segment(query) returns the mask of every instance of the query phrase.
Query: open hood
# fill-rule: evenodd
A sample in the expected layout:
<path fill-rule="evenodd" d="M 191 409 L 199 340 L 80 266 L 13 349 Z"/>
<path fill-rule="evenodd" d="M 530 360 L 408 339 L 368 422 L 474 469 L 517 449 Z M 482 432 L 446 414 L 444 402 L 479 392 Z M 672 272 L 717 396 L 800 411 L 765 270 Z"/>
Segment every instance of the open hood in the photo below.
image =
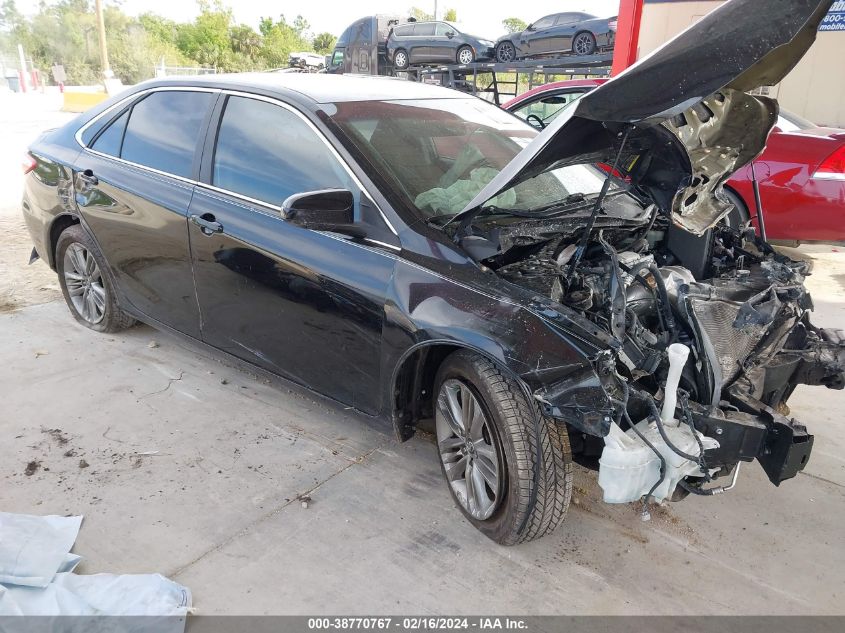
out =
<path fill-rule="evenodd" d="M 778 114 L 776 101 L 745 93 L 759 87 L 777 84 L 792 70 L 814 42 L 818 27 L 834 0 L 729 0 L 653 53 L 577 101 L 528 144 L 457 216 L 465 228 L 486 202 L 506 190 L 541 173 L 570 163 L 613 162 L 618 157 L 618 165 L 637 189 L 649 197 L 682 228 L 700 236 L 732 209 L 720 189 L 729 176 L 761 153 Z"/>

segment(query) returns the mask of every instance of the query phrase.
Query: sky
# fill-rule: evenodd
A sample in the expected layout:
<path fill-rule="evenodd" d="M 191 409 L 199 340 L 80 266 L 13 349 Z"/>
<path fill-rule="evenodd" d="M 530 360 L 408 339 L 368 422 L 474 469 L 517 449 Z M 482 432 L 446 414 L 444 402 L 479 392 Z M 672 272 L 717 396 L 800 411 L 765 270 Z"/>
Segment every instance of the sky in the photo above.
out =
<path fill-rule="evenodd" d="M 429 12 L 434 11 L 434 0 L 367 0 L 363 2 L 352 0 L 312 0 L 308 2 L 288 2 L 284 0 L 223 0 L 224 4 L 232 7 L 236 20 L 256 28 L 262 16 L 276 17 L 283 13 L 290 22 L 299 13 L 309 21 L 313 33 L 328 31 L 337 36 L 351 23 L 360 17 L 378 13 L 392 13 L 405 14 L 410 7 L 417 6 Z M 531 0 L 521 3 L 510 0 L 439 0 L 439 16 L 449 8 L 457 9 L 458 22 L 470 33 L 494 39 L 505 32 L 500 24 L 504 18 L 515 17 L 531 22 L 547 14 L 568 11 L 584 11 L 603 17 L 617 14 L 619 0 Z M 127 14 L 134 15 L 149 11 L 180 21 L 189 21 L 198 13 L 197 4 L 191 0 L 123 0 L 119 3 Z M 28 3 L 36 7 L 36 0 L 18 0 L 18 5 L 22 10 Z"/>

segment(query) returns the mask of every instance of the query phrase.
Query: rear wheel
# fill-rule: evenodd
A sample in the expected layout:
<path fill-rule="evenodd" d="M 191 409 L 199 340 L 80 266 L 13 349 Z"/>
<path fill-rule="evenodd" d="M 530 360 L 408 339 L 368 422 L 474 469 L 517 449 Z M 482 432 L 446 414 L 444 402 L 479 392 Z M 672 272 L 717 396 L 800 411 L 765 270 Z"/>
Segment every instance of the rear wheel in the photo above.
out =
<path fill-rule="evenodd" d="M 93 240 L 79 224 L 68 227 L 59 237 L 56 247 L 56 265 L 62 292 L 71 313 L 78 322 L 93 330 L 101 332 L 115 332 L 131 326 L 135 321 L 118 306 L 111 275 L 106 262 Z"/>
<path fill-rule="evenodd" d="M 596 50 L 596 38 L 591 32 L 582 32 L 577 34 L 573 40 L 572 50 L 575 55 L 581 56 L 592 55 Z"/>
<path fill-rule="evenodd" d="M 497 61 L 501 63 L 508 63 L 515 60 L 516 56 L 515 45 L 509 41 L 504 41 L 499 43 L 495 52 Z"/>
<path fill-rule="evenodd" d="M 571 498 L 572 468 L 568 437 L 564 426 L 540 414 L 536 404 L 526 398 L 519 384 L 486 358 L 468 351 L 458 351 L 449 356 L 440 367 L 435 383 L 437 397 L 435 419 L 437 442 L 442 470 L 454 500 L 466 518 L 485 535 L 500 544 L 511 545 L 535 539 L 554 530 L 563 520 Z M 536 452 L 538 440 L 541 448 L 541 462 L 538 467 Z"/>
<path fill-rule="evenodd" d="M 463 46 L 458 49 L 456 57 L 457 63 L 462 64 L 469 64 L 475 61 L 475 54 L 472 48 L 468 46 Z"/>
<path fill-rule="evenodd" d="M 394 64 L 395 68 L 401 70 L 407 68 L 409 65 L 409 60 L 408 53 L 403 49 L 398 49 L 394 54 Z"/>

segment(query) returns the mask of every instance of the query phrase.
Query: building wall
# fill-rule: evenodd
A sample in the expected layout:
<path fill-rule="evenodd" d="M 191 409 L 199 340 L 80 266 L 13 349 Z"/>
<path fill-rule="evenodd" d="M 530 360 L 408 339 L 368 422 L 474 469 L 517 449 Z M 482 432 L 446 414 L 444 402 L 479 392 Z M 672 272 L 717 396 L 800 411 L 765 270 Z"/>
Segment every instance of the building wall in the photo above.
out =
<path fill-rule="evenodd" d="M 778 98 L 782 107 L 819 124 L 845 128 L 845 31 L 818 32 L 817 40 L 804 58 L 779 86 L 772 87 L 769 94 Z M 720 5 L 722 1 L 675 1 L 645 0 L 642 19 L 638 54 L 639 58 L 646 55 Z"/>

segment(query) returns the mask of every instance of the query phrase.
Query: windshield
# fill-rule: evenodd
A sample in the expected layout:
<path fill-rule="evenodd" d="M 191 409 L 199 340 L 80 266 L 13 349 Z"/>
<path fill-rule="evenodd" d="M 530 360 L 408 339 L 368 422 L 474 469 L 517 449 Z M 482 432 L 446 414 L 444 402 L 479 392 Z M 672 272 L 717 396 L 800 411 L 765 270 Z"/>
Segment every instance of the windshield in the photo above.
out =
<path fill-rule="evenodd" d="M 346 102 L 334 104 L 335 113 L 331 117 L 346 138 L 367 160 L 378 174 L 387 178 L 403 202 L 425 218 L 456 215 L 538 134 L 536 130 L 505 111 L 474 97 L 463 99 L 444 99 Z M 485 204 L 501 212 L 510 209 L 524 212 L 538 211 L 564 202 L 594 197 L 600 191 L 605 174 L 591 165 L 571 165 L 541 174 L 501 193 Z"/>

